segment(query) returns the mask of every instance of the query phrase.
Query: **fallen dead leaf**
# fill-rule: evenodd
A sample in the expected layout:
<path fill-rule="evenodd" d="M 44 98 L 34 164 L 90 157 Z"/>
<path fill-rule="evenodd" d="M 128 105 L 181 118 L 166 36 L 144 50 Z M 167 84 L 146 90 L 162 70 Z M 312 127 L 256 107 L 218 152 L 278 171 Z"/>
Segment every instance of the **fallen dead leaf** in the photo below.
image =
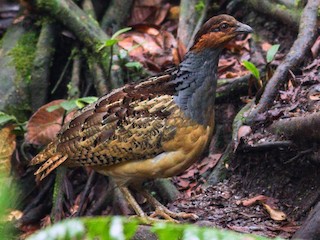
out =
<path fill-rule="evenodd" d="M 242 137 L 249 135 L 252 131 L 251 127 L 246 125 L 244 125 L 240 127 L 238 131 L 237 138 L 238 143 Z"/>
<path fill-rule="evenodd" d="M 258 195 L 249 199 L 243 200 L 242 203 L 243 206 L 252 206 L 252 205 L 257 203 L 259 201 L 264 201 L 269 197 L 262 195 Z"/>
<path fill-rule="evenodd" d="M 271 44 L 267 42 L 263 42 L 261 45 L 262 50 L 265 52 L 266 52 L 273 46 Z"/>
<path fill-rule="evenodd" d="M 65 111 L 63 108 L 59 108 L 51 112 L 47 111 L 47 108 L 51 106 L 58 105 L 66 100 L 55 100 L 41 107 L 33 114 L 28 122 L 27 127 L 27 132 L 25 136 L 26 141 L 32 144 L 41 145 L 46 145 L 54 139 L 61 128 L 62 119 Z M 65 119 L 65 122 L 69 121 L 73 115 L 73 113 L 69 113 Z"/>
<path fill-rule="evenodd" d="M 273 208 L 267 204 L 263 203 L 262 204 L 266 210 L 269 214 L 271 218 L 272 219 L 278 221 L 282 221 L 286 220 L 287 217 L 285 213 L 279 210 Z"/>

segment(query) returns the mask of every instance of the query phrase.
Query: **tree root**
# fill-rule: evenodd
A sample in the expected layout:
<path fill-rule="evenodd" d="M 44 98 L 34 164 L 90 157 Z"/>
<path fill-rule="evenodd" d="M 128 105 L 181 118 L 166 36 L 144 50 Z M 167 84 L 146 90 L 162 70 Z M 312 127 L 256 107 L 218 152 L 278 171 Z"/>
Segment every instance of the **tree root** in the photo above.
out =
<path fill-rule="evenodd" d="M 317 204 L 311 212 L 306 220 L 297 232 L 293 235 L 292 239 L 318 239 L 320 235 L 320 227 L 319 229 L 320 223 L 320 202 L 317 203 Z"/>
<path fill-rule="evenodd" d="M 299 65 L 305 57 L 308 51 L 309 51 L 315 40 L 317 35 L 317 13 L 319 2 L 318 0 L 309 0 L 302 13 L 301 18 L 298 37 L 291 48 L 289 52 L 286 56 L 284 60 L 277 68 L 274 74 L 267 84 L 264 92 L 258 104 L 255 109 L 253 109 L 247 119 L 247 122 L 252 123 L 257 115 L 258 114 L 268 109 L 273 103 L 277 95 L 280 88 L 286 80 L 289 70 L 293 69 Z"/>
<path fill-rule="evenodd" d="M 289 24 L 290 25 L 296 29 L 298 29 L 300 16 L 300 9 L 292 9 L 285 6 L 286 5 L 272 3 L 272 1 L 268 0 L 249 0 L 244 2 L 246 2 L 246 3 L 256 10 L 264 14 L 268 15 L 281 21 L 285 24 Z"/>
<path fill-rule="evenodd" d="M 318 113 L 313 113 L 306 116 L 289 118 L 290 119 L 284 119 L 274 122 L 269 128 L 270 131 L 279 135 L 284 135 L 288 138 L 291 139 L 290 138 L 307 141 L 310 140 L 320 141 L 320 112 L 316 112 Z"/>

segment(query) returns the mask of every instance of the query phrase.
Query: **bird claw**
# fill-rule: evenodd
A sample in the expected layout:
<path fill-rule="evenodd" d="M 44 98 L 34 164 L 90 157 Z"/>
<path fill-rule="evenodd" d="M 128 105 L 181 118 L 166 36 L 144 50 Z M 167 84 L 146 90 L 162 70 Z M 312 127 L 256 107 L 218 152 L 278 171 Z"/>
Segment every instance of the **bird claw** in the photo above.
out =
<path fill-rule="evenodd" d="M 159 207 L 155 210 L 156 211 L 149 216 L 153 218 L 158 216 L 161 217 L 170 222 L 179 223 L 179 221 L 175 219 L 177 218 L 188 219 L 196 220 L 200 218 L 196 215 L 197 214 L 182 212 L 178 212 L 180 213 L 173 212 L 166 208 L 163 208 Z"/>

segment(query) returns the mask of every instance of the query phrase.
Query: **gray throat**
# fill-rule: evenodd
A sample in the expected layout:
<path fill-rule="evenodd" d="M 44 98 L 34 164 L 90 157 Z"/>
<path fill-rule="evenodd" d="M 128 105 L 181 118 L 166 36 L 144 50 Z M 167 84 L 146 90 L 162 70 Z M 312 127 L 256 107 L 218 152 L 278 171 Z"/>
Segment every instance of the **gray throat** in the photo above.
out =
<path fill-rule="evenodd" d="M 217 77 L 216 74 L 219 57 L 221 50 L 219 49 L 206 49 L 206 50 L 196 53 L 189 51 L 184 60 L 180 65 L 175 79 L 177 95 L 173 97 L 177 105 L 183 110 L 186 115 L 196 121 L 198 124 L 209 125 L 210 115 L 214 109 L 215 94 L 217 81 Z"/>

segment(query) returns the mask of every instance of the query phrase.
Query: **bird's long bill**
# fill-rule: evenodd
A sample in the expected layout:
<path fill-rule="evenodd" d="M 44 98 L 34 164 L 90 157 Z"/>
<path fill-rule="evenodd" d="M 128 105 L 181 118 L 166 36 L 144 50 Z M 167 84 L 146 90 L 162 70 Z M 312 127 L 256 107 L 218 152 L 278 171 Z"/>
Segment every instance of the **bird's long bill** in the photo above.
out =
<path fill-rule="evenodd" d="M 239 33 L 252 33 L 253 31 L 253 29 L 249 26 L 240 22 L 238 22 L 237 27 L 237 29 L 235 31 Z"/>

